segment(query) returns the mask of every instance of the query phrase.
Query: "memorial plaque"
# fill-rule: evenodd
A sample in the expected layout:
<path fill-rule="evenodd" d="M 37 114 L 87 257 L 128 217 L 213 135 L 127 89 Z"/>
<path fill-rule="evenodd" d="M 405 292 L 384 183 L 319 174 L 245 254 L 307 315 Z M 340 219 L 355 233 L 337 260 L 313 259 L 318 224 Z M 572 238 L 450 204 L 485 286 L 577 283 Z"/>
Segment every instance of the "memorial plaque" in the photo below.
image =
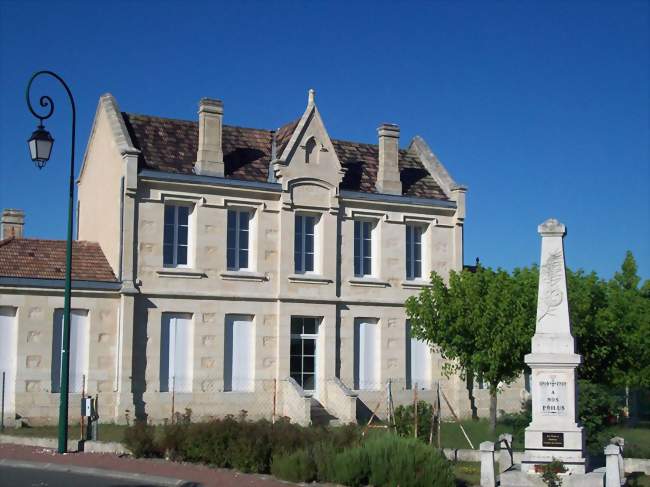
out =
<path fill-rule="evenodd" d="M 564 433 L 552 432 L 542 432 L 542 447 L 564 447 Z"/>
<path fill-rule="evenodd" d="M 539 400 L 537 401 L 538 413 L 544 416 L 565 416 L 567 413 L 567 390 L 568 382 L 565 374 L 559 374 L 539 373 L 536 378 L 539 392 Z"/>

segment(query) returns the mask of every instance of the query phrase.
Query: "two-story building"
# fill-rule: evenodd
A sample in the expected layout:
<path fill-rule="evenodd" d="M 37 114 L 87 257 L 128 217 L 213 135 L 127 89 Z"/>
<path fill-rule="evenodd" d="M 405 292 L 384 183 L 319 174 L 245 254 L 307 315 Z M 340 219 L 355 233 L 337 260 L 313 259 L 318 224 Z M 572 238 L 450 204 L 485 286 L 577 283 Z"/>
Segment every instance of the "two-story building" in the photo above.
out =
<path fill-rule="evenodd" d="M 380 125 L 377 145 L 330 139 L 311 91 L 304 115 L 274 131 L 223 125 L 223 102 L 205 98 L 200 101 L 197 122 L 123 113 L 111 95 L 101 96 L 78 182 L 78 238 L 74 250 L 71 391 L 99 394 L 101 420 L 120 422 L 136 416 L 158 421 L 191 407 L 195 419 L 245 412 L 252 417 L 287 416 L 303 424 L 324 413 L 348 422 L 373 409 L 383 417 L 389 381 L 393 403 L 411 402 L 416 387 L 420 398 L 431 399 L 437 381 L 458 412 L 466 415 L 469 405 L 463 380 L 443 377 L 440 357 L 410 335 L 404 308 L 404 300 L 424 287 L 432 270 L 444 276 L 463 267 L 463 231 L 466 188 L 456 183 L 422 138 L 416 137 L 403 150 L 398 125 Z M 11 400 L 6 409 L 33 422 L 54 421 L 56 414 L 63 271 L 62 243 L 9 237 L 0 242 L 0 331 L 3 337 L 0 368 L 8 370 Z M 520 384 L 508 391 L 499 406 L 508 409 L 518 407 Z M 22 226 L 21 214 L 5 212 L 5 229 Z M 487 409 L 487 398 L 478 393 L 480 410 Z M 71 411 L 77 411 L 77 396 L 72 396 Z"/>

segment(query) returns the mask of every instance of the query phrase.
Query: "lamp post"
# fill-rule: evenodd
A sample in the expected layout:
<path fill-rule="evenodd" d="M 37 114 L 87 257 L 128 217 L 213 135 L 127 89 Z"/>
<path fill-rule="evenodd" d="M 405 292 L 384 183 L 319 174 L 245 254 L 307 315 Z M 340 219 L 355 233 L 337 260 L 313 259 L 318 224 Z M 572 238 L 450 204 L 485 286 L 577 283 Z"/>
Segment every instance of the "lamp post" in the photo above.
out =
<path fill-rule="evenodd" d="M 39 121 L 38 126 L 28 141 L 31 157 L 39 169 L 42 169 L 49 160 L 54 140 L 44 126 L 43 121 L 51 117 L 54 111 L 54 102 L 48 95 L 41 96 L 39 100 L 40 107 L 44 108 L 44 113 L 40 114 L 35 111 L 30 100 L 30 91 L 33 81 L 41 75 L 49 76 L 59 81 L 66 91 L 70 102 L 72 119 L 68 208 L 68 216 L 66 250 L 66 261 L 63 322 L 61 351 L 60 396 L 59 412 L 58 453 L 65 453 L 67 449 L 68 401 L 69 366 L 71 281 L 73 220 L 74 194 L 74 168 L 76 117 L 76 108 L 72 94 L 68 86 L 62 78 L 52 71 L 42 70 L 33 74 L 28 83 L 26 91 L 26 100 L 29 110 Z"/>

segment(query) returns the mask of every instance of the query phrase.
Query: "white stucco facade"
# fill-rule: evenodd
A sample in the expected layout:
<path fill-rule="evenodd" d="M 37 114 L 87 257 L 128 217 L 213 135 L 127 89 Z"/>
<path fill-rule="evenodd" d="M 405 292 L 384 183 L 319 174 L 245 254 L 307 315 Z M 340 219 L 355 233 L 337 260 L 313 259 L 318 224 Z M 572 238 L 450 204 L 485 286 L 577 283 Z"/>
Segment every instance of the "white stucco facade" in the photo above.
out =
<path fill-rule="evenodd" d="M 73 298 L 73 309 L 88 309 L 90 323 L 88 393 L 99 394 L 101 420 L 121 423 L 136 416 L 162 422 L 173 412 L 191 408 L 195 419 L 245 412 L 251 417 L 290 416 L 295 422 L 310 422 L 310 396 L 318 400 L 328 413 L 345 423 L 382 403 L 389 380 L 396 405 L 413 401 L 411 375 L 431 378 L 418 392 L 420 399 L 432 399 L 437 380 L 459 415 L 470 414 L 464 380 L 443 377 L 441 359 L 435 352 L 426 362 L 427 371 L 409 371 L 410 347 L 404 301 L 425 286 L 430 271 L 444 276 L 462 269 L 466 189 L 455 183 L 421 138 L 415 138 L 408 152 L 419 159 L 446 197 L 432 198 L 404 195 L 396 187 L 397 151 L 390 139 L 380 140 L 378 186 L 386 193 L 340 190 L 345 171 L 310 92 L 308 106 L 281 152 L 270 163 L 268 182 L 225 178 L 221 134 L 223 106 L 212 102 L 212 111 L 202 108 L 212 119 L 202 119 L 195 174 L 181 174 L 138 167 L 141 151 L 136 148 L 113 97 L 105 94 L 100 101 L 79 180 L 79 239 L 99 242 L 111 266 L 120 288 L 77 291 Z M 34 422 L 55 422 L 58 397 L 48 385 L 53 315 L 62 295 L 54 286 L 34 288 L 5 284 L 0 291 L 0 306 L 13 308 L 17 317 L 17 360 L 15 413 Z M 169 333 L 163 325 L 168 316 L 182 316 L 191 327 L 182 356 L 191 361 L 182 390 L 161 390 L 161 371 L 170 375 Z M 165 206 L 188 207 L 186 264 L 165 266 Z M 228 211 L 249 212 L 247 268 L 228 268 Z M 296 214 L 313 217 L 313 271 L 295 272 Z M 371 271 L 364 276 L 355 271 L 355 221 L 370 222 Z M 417 225 L 421 230 L 421 277 L 407 280 L 405 225 Z M 518 409 L 524 384 L 517 383 L 501 396 L 500 409 Z M 359 350 L 372 351 L 372 379 L 359 385 Z M 315 332 L 304 328 L 299 334 L 292 325 L 298 317 L 314 318 Z M 367 344 L 359 345 L 359 323 L 372 323 Z M 476 390 L 479 412 L 487 414 L 487 391 Z M 302 343 L 301 375 L 295 373 L 295 344 Z M 234 317 L 243 324 L 241 333 L 228 328 Z M 399 129 L 383 126 L 379 134 L 399 135 Z M 78 402 L 73 395 L 69 407 L 76 412 Z M 290 377 L 308 380 L 302 386 Z M 209 131 L 218 125 L 218 137 Z M 243 370 L 243 380 L 235 370 Z"/>

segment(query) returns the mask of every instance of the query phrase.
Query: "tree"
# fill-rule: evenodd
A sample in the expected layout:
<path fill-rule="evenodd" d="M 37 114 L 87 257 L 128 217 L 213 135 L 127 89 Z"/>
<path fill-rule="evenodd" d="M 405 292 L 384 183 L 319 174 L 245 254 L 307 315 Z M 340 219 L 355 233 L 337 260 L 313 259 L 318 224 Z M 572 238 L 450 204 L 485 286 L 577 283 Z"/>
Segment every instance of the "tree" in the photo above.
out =
<path fill-rule="evenodd" d="M 462 377 L 472 373 L 489 384 L 490 398 L 490 427 L 493 432 L 496 424 L 498 386 L 510 384 L 520 376 L 524 366 L 524 355 L 529 352 L 535 321 L 535 301 L 534 270 L 517 270 L 511 275 L 502 270 L 494 270 L 478 266 L 475 272 L 463 271 L 450 273 L 448 286 L 435 272 L 431 276 L 431 287 L 423 289 L 419 295 L 409 298 L 406 303 L 407 314 L 410 320 L 413 336 L 428 342 L 432 346 L 439 350 L 443 358 L 447 359 L 444 369 L 447 374 L 458 372 Z"/>

